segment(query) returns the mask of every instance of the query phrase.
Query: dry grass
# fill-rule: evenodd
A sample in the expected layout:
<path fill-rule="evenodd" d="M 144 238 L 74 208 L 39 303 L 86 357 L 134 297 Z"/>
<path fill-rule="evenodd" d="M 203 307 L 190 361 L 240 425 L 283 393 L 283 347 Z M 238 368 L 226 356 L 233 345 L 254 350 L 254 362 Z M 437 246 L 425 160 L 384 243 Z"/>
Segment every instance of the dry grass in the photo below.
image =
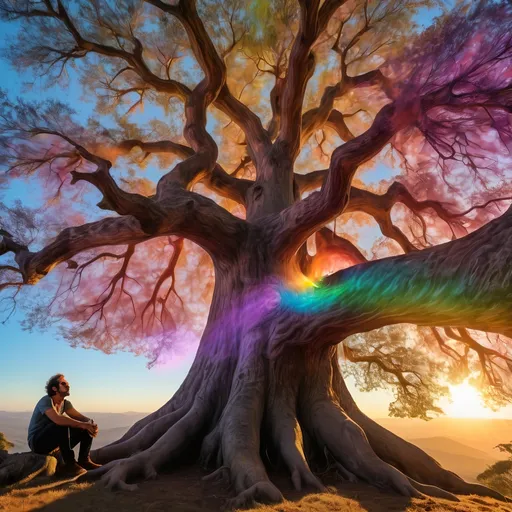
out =
<path fill-rule="evenodd" d="M 231 496 L 229 490 L 223 486 L 202 482 L 201 478 L 202 474 L 198 469 L 190 468 L 174 473 L 163 475 L 156 480 L 140 484 L 139 490 L 132 492 L 109 492 L 99 484 L 75 484 L 71 482 L 40 481 L 21 488 L 9 490 L 0 496 L 0 512 L 29 512 L 33 511 L 56 512 L 109 512 L 113 511 L 126 512 L 193 512 L 197 511 L 216 512 L 220 510 L 227 499 Z M 506 504 L 489 499 L 472 496 L 462 498 L 459 503 L 430 499 L 421 500 L 415 499 L 411 500 L 391 493 L 384 493 L 366 485 L 349 484 L 331 481 L 333 493 L 311 494 L 296 491 L 291 488 L 287 479 L 277 475 L 274 479 L 288 500 L 283 503 L 272 506 L 263 506 L 250 510 L 256 512 L 512 512 L 512 504 Z"/>

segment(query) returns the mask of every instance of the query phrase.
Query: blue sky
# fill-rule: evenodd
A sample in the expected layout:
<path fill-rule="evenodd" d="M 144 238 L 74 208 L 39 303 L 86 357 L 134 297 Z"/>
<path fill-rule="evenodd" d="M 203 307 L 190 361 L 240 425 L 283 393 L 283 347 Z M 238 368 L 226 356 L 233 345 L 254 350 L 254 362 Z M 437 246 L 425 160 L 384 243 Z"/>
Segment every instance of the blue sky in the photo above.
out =
<path fill-rule="evenodd" d="M 22 330 L 20 323 L 23 319 L 23 313 L 18 311 L 6 324 L 0 326 L 0 351 L 2 358 L 0 377 L 0 410 L 31 410 L 44 391 L 44 385 L 49 376 L 58 372 L 64 373 L 72 386 L 71 399 L 78 410 L 87 411 L 121 412 L 128 411 L 152 411 L 167 401 L 177 389 L 184 378 L 191 363 L 191 357 L 178 357 L 173 364 L 148 370 L 144 357 L 137 357 L 130 353 L 119 353 L 108 355 L 96 350 L 70 347 L 66 342 L 59 338 L 55 329 L 44 332 L 29 332 Z M 63 90 L 58 87 L 50 90 L 43 89 L 37 79 L 31 91 L 24 91 L 22 83 L 30 78 L 27 73 L 17 74 L 3 58 L 0 62 L 0 74 L 3 78 L 3 87 L 12 99 L 22 94 L 26 99 L 36 99 L 42 97 L 66 98 L 78 111 L 80 118 L 85 119 L 92 110 L 93 104 L 80 100 L 80 90 L 72 75 L 69 87 Z M 356 396 L 363 409 L 375 416 L 385 416 L 391 395 L 382 392 L 366 394 L 356 392 Z M 24 199 L 33 192 L 23 182 L 19 182 L 10 188 L 6 200 L 12 202 L 19 198 Z M 0 46 L 4 46 L 17 29 L 17 24 L 0 24 L 0 32 L 3 36 Z M 427 25 L 438 11 L 424 10 L 418 18 L 420 24 Z"/>

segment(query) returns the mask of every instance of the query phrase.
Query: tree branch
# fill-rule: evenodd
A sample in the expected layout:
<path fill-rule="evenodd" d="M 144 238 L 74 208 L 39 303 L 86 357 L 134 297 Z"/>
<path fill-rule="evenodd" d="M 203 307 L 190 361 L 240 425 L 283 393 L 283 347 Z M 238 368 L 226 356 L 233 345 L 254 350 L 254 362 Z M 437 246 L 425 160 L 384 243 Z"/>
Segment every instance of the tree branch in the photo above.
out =
<path fill-rule="evenodd" d="M 211 172 L 206 174 L 201 181 L 211 190 L 226 198 L 233 200 L 245 206 L 246 202 L 246 195 L 247 191 L 253 182 L 249 180 L 237 178 L 233 175 L 228 173 L 217 163 Z M 139 147 L 145 154 L 145 159 L 149 154 L 168 153 L 173 154 L 184 160 L 194 155 L 194 151 L 189 147 L 172 141 L 166 140 L 150 142 L 146 142 L 136 139 L 128 139 L 119 143 L 118 147 L 124 151 L 128 152 L 135 147 Z M 189 182 L 185 188 L 189 189 L 193 186 L 194 182 Z"/>
<path fill-rule="evenodd" d="M 361 264 L 338 272 L 324 279 L 318 288 L 312 288 L 303 293 L 283 293 L 283 306 L 300 321 L 307 340 L 320 340 L 326 344 L 336 344 L 351 334 L 399 323 L 409 323 L 428 326 L 454 326 L 504 334 L 512 337 L 512 327 L 510 320 L 512 313 L 512 206 L 506 213 L 465 237 L 420 251 Z"/>
<path fill-rule="evenodd" d="M 74 39 L 76 46 L 67 52 L 55 48 L 49 50 L 59 55 L 56 61 L 83 58 L 89 51 L 104 56 L 122 59 L 146 83 L 151 86 L 157 91 L 166 93 L 185 102 L 191 96 L 191 90 L 185 85 L 173 79 L 162 79 L 150 70 L 143 58 L 143 46 L 137 38 L 133 37 L 134 50 L 130 51 L 97 42 L 84 38 L 73 22 L 68 12 L 60 0 L 57 9 L 52 9 L 45 11 L 41 9 L 32 9 L 22 10 L 13 8 L 9 9 L 3 7 L 3 11 L 10 19 L 51 18 L 59 20 Z M 251 151 L 258 158 L 270 147 L 271 142 L 258 116 L 242 103 L 233 97 L 226 84 L 222 83 L 220 89 L 214 97 L 214 105 L 238 124 L 244 132 Z M 192 31 L 197 30 L 197 20 L 193 20 L 190 14 L 192 8 L 185 6 L 186 2 L 182 2 L 184 9 L 156 0 L 148 2 L 177 17 L 192 19 Z M 203 27 L 203 32 L 194 34 L 196 48 L 209 50 L 214 49 L 210 39 Z M 207 62 L 203 62 L 205 54 L 199 53 L 200 62 L 208 66 L 209 71 L 213 71 L 213 67 Z"/>
<path fill-rule="evenodd" d="M 314 56 L 311 49 L 318 36 L 324 31 L 330 19 L 336 10 L 343 4 L 345 0 L 326 0 L 320 9 L 318 0 L 308 1 L 299 1 L 300 9 L 300 23 L 299 30 L 293 44 L 289 60 L 288 70 L 282 88 L 280 119 L 280 131 L 276 142 L 277 146 L 285 147 L 290 161 L 294 161 L 300 149 L 302 108 L 304 95 L 307 83 L 313 73 L 315 65 Z"/>
<path fill-rule="evenodd" d="M 215 48 L 198 15 L 193 0 L 181 0 L 177 6 L 172 6 L 159 0 L 146 0 L 147 2 L 172 15 L 181 21 L 189 37 L 192 49 L 210 84 L 215 93 L 205 97 L 208 104 L 213 101 L 216 107 L 236 122 L 243 130 L 254 160 L 259 163 L 265 152 L 271 146 L 271 142 L 258 117 L 250 109 L 231 94 L 226 84 L 226 70 L 225 65 Z M 197 150 L 191 142 L 192 149 Z"/>
<path fill-rule="evenodd" d="M 408 122 L 408 116 L 400 115 L 394 104 L 387 104 L 377 115 L 372 125 L 367 131 L 345 143 L 334 151 L 331 158 L 331 163 L 322 185 L 321 190 L 312 194 L 282 211 L 278 216 L 274 216 L 274 223 L 268 223 L 269 229 L 276 229 L 275 223 L 280 224 L 279 235 L 276 240 L 275 248 L 277 257 L 285 261 L 292 257 L 309 236 L 343 212 L 349 201 L 349 195 L 352 179 L 358 167 L 377 154 L 389 141 L 394 134 Z"/>

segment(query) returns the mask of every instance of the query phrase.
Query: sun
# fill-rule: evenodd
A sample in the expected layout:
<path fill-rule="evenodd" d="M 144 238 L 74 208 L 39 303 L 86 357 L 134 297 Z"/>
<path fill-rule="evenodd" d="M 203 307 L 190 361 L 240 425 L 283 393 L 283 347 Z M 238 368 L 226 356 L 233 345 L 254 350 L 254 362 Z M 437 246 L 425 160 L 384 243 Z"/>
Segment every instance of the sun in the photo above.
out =
<path fill-rule="evenodd" d="M 480 393 L 466 380 L 462 383 L 458 385 L 449 385 L 452 398 L 452 402 L 447 401 L 443 408 L 448 417 L 457 418 L 490 418 L 495 416 L 492 410 L 484 407 Z"/>

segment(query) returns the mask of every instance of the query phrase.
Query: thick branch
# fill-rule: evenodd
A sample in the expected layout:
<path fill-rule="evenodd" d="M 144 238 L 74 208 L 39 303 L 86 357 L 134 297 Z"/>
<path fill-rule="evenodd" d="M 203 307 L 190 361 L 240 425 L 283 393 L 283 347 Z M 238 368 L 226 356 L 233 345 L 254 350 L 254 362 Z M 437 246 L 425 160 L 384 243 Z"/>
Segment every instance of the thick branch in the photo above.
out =
<path fill-rule="evenodd" d="M 287 74 L 284 80 L 282 97 L 280 101 L 280 132 L 276 142 L 278 146 L 286 146 L 291 162 L 295 159 L 300 149 L 302 106 L 307 83 L 313 73 L 315 65 L 314 57 L 311 51 L 313 44 L 326 27 L 333 14 L 344 2 L 343 0 L 327 0 L 319 9 L 319 1 L 300 1 L 300 26 L 291 51 Z"/>
<path fill-rule="evenodd" d="M 226 198 L 233 200 L 245 206 L 247 189 L 254 183 L 244 179 L 240 179 L 228 173 L 217 163 L 211 173 L 206 174 L 201 181 L 211 190 Z M 130 139 L 122 142 L 118 145 L 121 149 L 128 152 L 134 147 L 138 147 L 145 153 L 145 157 L 150 154 L 157 153 L 171 153 L 183 159 L 187 159 L 195 153 L 190 147 L 167 140 L 152 142 L 145 142 L 135 139 Z M 185 188 L 190 189 L 194 182 L 190 182 Z"/>
<path fill-rule="evenodd" d="M 453 326 L 469 328 L 512 336 L 512 239 L 512 206 L 505 214 L 465 237 L 424 250 L 358 265 L 336 273 L 326 278 L 319 288 L 313 288 L 303 294 L 291 295 L 286 302 L 290 308 L 302 311 L 304 328 L 311 334 L 329 344 L 335 344 L 348 335 L 398 323 L 407 323 L 430 326 Z"/>
<path fill-rule="evenodd" d="M 16 243 L 7 237 L 3 237 L 4 249 L 1 253 L 9 251 L 15 253 L 15 259 L 23 276 L 23 281 L 27 284 L 35 284 L 57 265 L 71 258 L 81 252 L 103 246 L 137 243 L 147 240 L 152 237 L 141 229 L 139 222 L 133 217 L 127 216 L 120 218 L 106 218 L 99 221 L 65 229 L 50 243 L 45 247 L 37 252 L 30 252 L 28 248 Z"/>
<path fill-rule="evenodd" d="M 94 185 L 104 196 L 98 207 L 114 211 L 121 215 L 133 215 L 148 233 L 156 233 L 167 214 L 153 201 L 149 198 L 139 194 L 126 192 L 120 188 L 110 174 L 111 162 L 90 152 L 86 148 L 62 133 L 42 128 L 31 130 L 35 134 L 45 134 L 58 136 L 76 149 L 78 162 L 82 159 L 94 164 L 98 168 L 93 172 L 82 172 L 74 170 L 70 173 L 72 177 L 71 184 L 81 181 L 86 181 Z"/>
<path fill-rule="evenodd" d="M 206 79 L 210 84 L 212 91 L 211 97 L 206 98 L 208 104 L 213 101 L 216 107 L 236 122 L 244 131 L 249 147 L 253 154 L 255 161 L 259 162 L 265 152 L 270 147 L 271 142 L 258 117 L 250 109 L 231 94 L 226 84 L 226 71 L 224 61 L 216 50 L 203 24 L 198 15 L 193 1 L 183 0 L 175 7 L 158 0 L 146 0 L 147 2 L 176 17 L 181 21 L 189 37 L 193 52 L 206 75 Z M 197 151 L 193 144 L 190 145 Z"/>
<path fill-rule="evenodd" d="M 349 201 L 349 193 L 353 176 L 359 166 L 377 154 L 388 143 L 391 138 L 407 121 L 408 116 L 398 115 L 396 108 L 392 103 L 382 109 L 376 117 L 372 125 L 367 131 L 342 145 L 333 152 L 329 169 L 323 182 L 321 190 L 294 204 L 280 213 L 279 217 L 275 217 L 275 222 L 281 225 L 279 236 L 276 241 L 276 252 L 278 257 L 285 260 L 292 257 L 309 236 L 343 212 Z M 269 223 L 270 230 L 276 228 Z"/>
<path fill-rule="evenodd" d="M 327 87 L 322 95 L 319 106 L 304 113 L 302 120 L 302 126 L 301 143 L 303 143 L 310 137 L 313 132 L 326 124 L 336 131 L 343 141 L 348 141 L 354 137 L 346 125 L 343 119 L 343 115 L 336 110 L 333 110 L 335 100 L 341 97 L 352 90 L 363 87 L 368 87 L 376 85 L 380 85 L 390 98 L 388 82 L 379 69 L 356 76 L 352 77 L 347 75 L 339 82 L 332 86 Z"/>
<path fill-rule="evenodd" d="M 86 39 L 76 26 L 68 12 L 60 0 L 57 9 L 53 9 L 50 3 L 47 4 L 48 10 L 39 9 L 17 10 L 15 8 L 3 10 L 11 19 L 20 18 L 53 18 L 59 20 L 74 39 L 76 46 L 69 50 L 49 49 L 58 55 L 56 61 L 83 58 L 87 53 L 92 52 L 108 57 L 118 58 L 126 62 L 133 71 L 146 83 L 158 91 L 166 93 L 185 101 L 190 97 L 191 91 L 187 86 L 173 79 L 162 79 L 150 70 L 143 58 L 143 46 L 137 38 L 133 37 L 133 51 L 118 48 Z M 251 151 L 255 156 L 263 154 L 270 146 L 271 142 L 258 116 L 251 111 L 248 107 L 233 97 L 226 85 L 222 83 L 220 90 L 214 98 L 216 107 L 237 123 L 244 132 Z M 205 31 L 200 34 L 194 32 L 195 46 L 201 49 L 211 50 L 213 46 Z M 177 7 L 155 0 L 150 3 L 173 15 L 181 14 Z M 209 62 L 203 62 L 211 72 L 213 68 Z M 193 31 L 197 29 L 194 25 Z"/>

